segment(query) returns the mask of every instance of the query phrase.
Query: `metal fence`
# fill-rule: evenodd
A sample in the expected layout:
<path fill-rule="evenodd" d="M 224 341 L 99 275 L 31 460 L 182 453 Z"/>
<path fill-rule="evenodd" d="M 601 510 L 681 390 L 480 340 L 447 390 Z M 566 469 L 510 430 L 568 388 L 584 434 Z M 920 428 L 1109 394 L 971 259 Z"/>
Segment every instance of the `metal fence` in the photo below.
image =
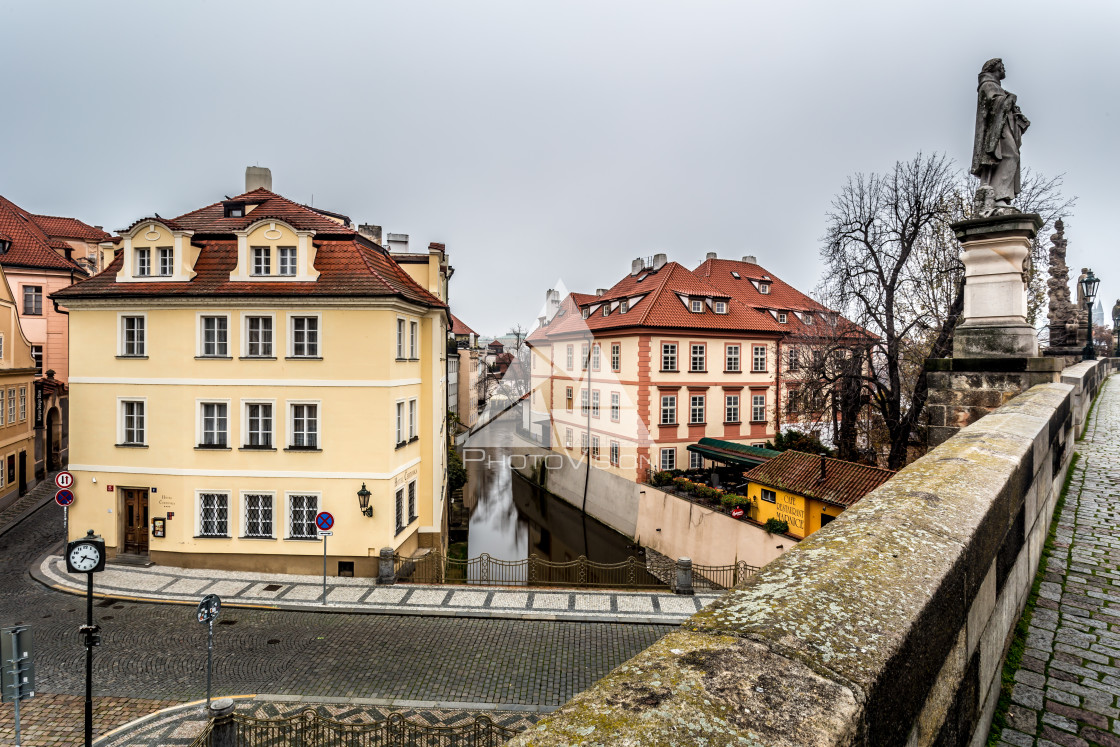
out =
<path fill-rule="evenodd" d="M 571 561 L 551 561 L 532 555 L 523 560 L 511 561 L 497 559 L 485 554 L 469 559 L 447 558 L 436 549 L 424 555 L 411 558 L 394 555 L 396 581 L 406 583 L 494 585 L 499 586 L 529 586 L 677 590 L 677 562 L 663 556 L 652 555 L 645 559 L 633 557 L 619 563 L 598 563 L 581 556 Z M 719 590 L 738 586 L 760 569 L 741 561 L 735 564 L 722 566 L 692 565 L 693 588 Z"/>
<path fill-rule="evenodd" d="M 383 720 L 366 723 L 344 723 L 322 715 L 311 708 L 288 717 L 276 718 L 260 718 L 234 713 L 221 722 L 211 721 L 200 735 L 192 742 L 191 747 L 217 747 L 219 741 L 242 747 L 498 747 L 514 737 L 518 731 L 496 724 L 485 715 L 476 717 L 472 722 L 454 726 L 435 726 L 409 720 L 399 713 L 392 714 Z M 217 738 L 224 728 L 222 739 Z"/>

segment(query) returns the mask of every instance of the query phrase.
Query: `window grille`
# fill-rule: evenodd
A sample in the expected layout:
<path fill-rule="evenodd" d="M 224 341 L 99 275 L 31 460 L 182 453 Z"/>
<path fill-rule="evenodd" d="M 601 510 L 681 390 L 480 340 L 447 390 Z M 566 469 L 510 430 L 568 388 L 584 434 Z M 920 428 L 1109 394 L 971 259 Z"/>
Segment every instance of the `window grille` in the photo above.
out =
<path fill-rule="evenodd" d="M 201 493 L 200 498 L 200 536 L 223 537 L 228 536 L 228 493 Z"/>
<path fill-rule="evenodd" d="M 244 494 L 246 517 L 245 535 L 249 537 L 273 537 L 273 499 L 271 494 Z"/>
<path fill-rule="evenodd" d="M 317 536 L 316 527 L 314 520 L 318 510 L 318 496 L 312 495 L 290 495 L 289 500 L 289 537 L 300 539 L 313 538 Z"/>

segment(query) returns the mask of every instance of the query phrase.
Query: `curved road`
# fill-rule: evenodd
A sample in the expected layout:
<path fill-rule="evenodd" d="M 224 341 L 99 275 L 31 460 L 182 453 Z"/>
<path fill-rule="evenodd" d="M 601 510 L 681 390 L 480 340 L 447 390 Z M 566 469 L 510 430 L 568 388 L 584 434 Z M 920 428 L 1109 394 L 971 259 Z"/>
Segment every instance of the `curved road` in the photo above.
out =
<path fill-rule="evenodd" d="M 226 609 L 215 627 L 214 694 L 262 693 L 557 706 L 674 628 L 669 626 L 417 617 Z M 205 697 L 206 628 L 193 620 L 193 607 L 95 600 L 95 617 L 103 631 L 102 645 L 95 650 L 94 694 L 127 698 L 187 700 Z M 84 694 L 84 651 L 76 631 L 85 618 L 84 599 L 46 588 L 29 577 L 28 566 L 62 538 L 60 509 L 50 503 L 0 538 L 0 628 L 22 623 L 33 626 L 38 693 Z"/>

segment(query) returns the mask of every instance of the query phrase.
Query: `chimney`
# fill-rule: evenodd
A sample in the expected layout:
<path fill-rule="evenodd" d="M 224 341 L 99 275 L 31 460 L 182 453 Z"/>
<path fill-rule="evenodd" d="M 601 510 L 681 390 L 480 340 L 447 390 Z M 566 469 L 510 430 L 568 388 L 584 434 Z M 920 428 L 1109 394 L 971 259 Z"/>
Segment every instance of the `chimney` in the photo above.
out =
<path fill-rule="evenodd" d="M 272 176 L 269 168 L 263 167 L 251 166 L 246 168 L 245 177 L 245 191 L 249 192 L 259 188 L 263 188 L 270 191 L 272 190 Z"/>
<path fill-rule="evenodd" d="M 756 255 L 746 255 L 742 257 L 742 262 L 750 264 L 758 264 Z"/>
<path fill-rule="evenodd" d="M 706 255 L 706 260 L 713 260 L 717 258 L 717 253 L 715 252 L 708 252 Z"/>
<path fill-rule="evenodd" d="M 821 481 L 825 480 L 826 476 L 826 456 L 822 453 L 820 456 L 820 476 L 819 480 Z"/>
<path fill-rule="evenodd" d="M 641 273 L 644 268 L 644 262 L 641 258 L 637 258 L 632 261 L 632 265 L 630 275 L 635 276 Z"/>
<path fill-rule="evenodd" d="M 664 253 L 659 253 L 654 255 L 653 262 L 653 270 L 655 271 L 661 269 L 667 262 L 667 255 Z"/>
<path fill-rule="evenodd" d="M 382 245 L 382 227 L 378 225 L 368 224 L 360 224 L 358 227 L 359 234 L 379 245 Z"/>
<path fill-rule="evenodd" d="M 103 231 L 103 226 L 99 225 L 94 225 L 93 227 L 98 230 Z"/>
<path fill-rule="evenodd" d="M 403 253 L 407 253 L 409 249 L 409 234 L 404 234 L 388 233 L 386 236 L 388 248 L 391 252 Z"/>
<path fill-rule="evenodd" d="M 446 249 L 445 244 L 436 242 L 430 242 L 428 249 L 429 253 L 446 254 Z"/>
<path fill-rule="evenodd" d="M 603 296 L 606 293 L 607 289 L 603 288 L 598 288 L 597 287 L 595 296 L 599 297 Z"/>

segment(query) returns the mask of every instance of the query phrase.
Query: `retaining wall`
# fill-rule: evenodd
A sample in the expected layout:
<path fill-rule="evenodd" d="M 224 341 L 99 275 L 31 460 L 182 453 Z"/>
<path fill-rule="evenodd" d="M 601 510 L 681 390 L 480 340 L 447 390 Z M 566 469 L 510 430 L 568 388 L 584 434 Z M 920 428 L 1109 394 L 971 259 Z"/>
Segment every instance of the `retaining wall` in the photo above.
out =
<path fill-rule="evenodd" d="M 1112 363 L 1103 361 L 1076 365 L 1063 372 L 1063 382 L 1036 386 L 959 432 L 754 576 L 743 589 L 733 590 L 515 740 L 514 745 L 622 744 L 631 745 L 983 745 L 998 697 L 1003 654 L 1032 583 L 1069 460 L 1091 398 Z"/>

